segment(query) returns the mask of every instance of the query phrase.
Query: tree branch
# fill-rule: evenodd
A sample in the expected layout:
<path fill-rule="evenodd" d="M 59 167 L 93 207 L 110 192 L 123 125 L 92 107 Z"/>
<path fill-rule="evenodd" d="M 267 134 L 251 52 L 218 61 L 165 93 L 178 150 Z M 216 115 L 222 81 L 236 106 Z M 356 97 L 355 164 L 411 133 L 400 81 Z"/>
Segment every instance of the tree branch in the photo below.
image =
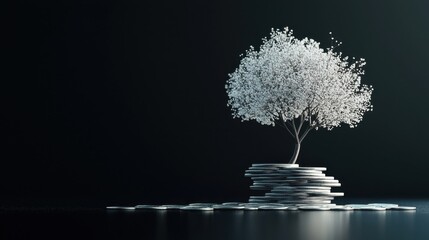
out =
<path fill-rule="evenodd" d="M 287 126 L 285 120 L 284 122 L 283 116 L 279 113 L 280 118 L 284 128 L 290 133 L 292 137 L 296 137 L 295 136 L 292 132 Z"/>
<path fill-rule="evenodd" d="M 292 124 L 294 132 L 295 132 L 295 137 L 298 142 L 299 142 L 299 139 L 301 138 L 299 138 L 297 130 L 295 124 L 294 118 L 292 119 L 291 120 Z"/>
<path fill-rule="evenodd" d="M 299 140 L 299 143 L 301 143 L 310 131 L 316 127 L 317 126 L 319 125 L 314 125 L 316 126 L 309 126 L 302 135 Z"/>
<path fill-rule="evenodd" d="M 300 132 L 304 122 L 303 114 L 301 114 L 300 117 L 300 122 L 297 132 L 298 136 Z"/>

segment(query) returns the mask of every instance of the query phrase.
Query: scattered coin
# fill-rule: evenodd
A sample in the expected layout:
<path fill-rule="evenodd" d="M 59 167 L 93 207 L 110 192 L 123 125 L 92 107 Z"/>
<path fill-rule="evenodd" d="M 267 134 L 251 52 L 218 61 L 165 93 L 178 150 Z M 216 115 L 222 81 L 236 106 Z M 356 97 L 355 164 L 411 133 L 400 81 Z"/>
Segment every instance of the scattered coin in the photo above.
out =
<path fill-rule="evenodd" d="M 131 207 L 119 206 L 109 206 L 105 208 L 108 210 L 135 210 L 135 207 Z"/>
<path fill-rule="evenodd" d="M 221 205 L 213 205 L 212 208 L 216 210 L 239 210 L 244 208 L 243 206 L 235 205 L 225 205 L 219 204 Z"/>
<path fill-rule="evenodd" d="M 344 206 L 349 207 L 350 207 L 354 209 L 359 208 L 366 207 L 369 205 L 365 204 L 347 204 Z"/>
<path fill-rule="evenodd" d="M 187 206 L 185 205 L 162 205 L 162 207 L 164 207 L 168 210 L 180 210 L 181 208 Z"/>
<path fill-rule="evenodd" d="M 137 205 L 136 204 L 135 209 L 144 210 L 142 209 L 151 210 L 164 210 L 168 208 L 164 207 L 163 207 L 159 205 Z"/>
<path fill-rule="evenodd" d="M 181 208 L 180 209 L 180 210 L 184 210 L 197 211 L 213 211 L 213 208 L 211 207 L 194 206 L 186 206 Z"/>
<path fill-rule="evenodd" d="M 298 207 L 300 211 L 301 210 L 314 211 L 326 211 L 331 209 L 328 207 L 315 205 L 313 206 L 302 206 Z"/>
<path fill-rule="evenodd" d="M 386 211 L 386 208 L 376 206 L 372 206 L 366 205 L 366 206 L 354 208 L 353 206 L 354 211 L 355 210 L 370 211 Z"/>
<path fill-rule="evenodd" d="M 247 210 L 252 211 L 260 209 L 257 207 L 250 206 L 248 207 L 243 207 L 243 210 Z"/>
<path fill-rule="evenodd" d="M 205 207 L 210 207 L 214 205 L 217 205 L 217 203 L 192 203 L 187 206 L 190 206 Z"/>
<path fill-rule="evenodd" d="M 351 207 L 343 206 L 334 206 L 330 207 L 330 210 L 335 211 L 351 211 L 355 210 Z"/>
<path fill-rule="evenodd" d="M 393 208 L 394 207 L 398 207 L 398 205 L 397 204 L 383 203 L 371 203 L 367 205 L 372 206 L 374 206 L 383 207 L 387 209 Z"/>
<path fill-rule="evenodd" d="M 285 210 L 289 207 L 283 206 L 278 206 L 266 205 L 262 205 L 264 206 L 260 206 L 259 209 L 260 210 Z"/>
<path fill-rule="evenodd" d="M 390 210 L 416 210 L 416 207 L 410 206 L 399 206 L 395 207 L 391 207 Z"/>
<path fill-rule="evenodd" d="M 299 208 L 294 206 L 290 206 L 286 209 L 291 211 L 295 211 L 299 210 Z"/>
<path fill-rule="evenodd" d="M 226 203 L 222 203 L 222 205 L 231 205 L 235 206 L 238 205 L 236 206 L 243 204 L 242 202 L 224 202 Z"/>

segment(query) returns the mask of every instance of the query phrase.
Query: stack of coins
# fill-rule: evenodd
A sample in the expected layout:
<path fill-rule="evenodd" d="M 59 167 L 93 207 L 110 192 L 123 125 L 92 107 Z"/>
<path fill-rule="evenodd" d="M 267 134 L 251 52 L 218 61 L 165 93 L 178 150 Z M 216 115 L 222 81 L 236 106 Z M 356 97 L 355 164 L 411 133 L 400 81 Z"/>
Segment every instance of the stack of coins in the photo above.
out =
<path fill-rule="evenodd" d="M 331 192 L 331 188 L 341 186 L 340 182 L 332 177 L 327 176 L 322 172 L 327 170 L 323 167 L 301 167 L 297 164 L 254 164 L 245 172 L 245 176 L 249 177 L 253 180 L 253 184 L 250 188 L 254 190 L 264 191 L 265 195 L 250 196 L 249 203 L 278 203 L 295 206 L 316 205 L 323 205 L 328 206 L 335 197 L 344 196 L 342 192 Z"/>

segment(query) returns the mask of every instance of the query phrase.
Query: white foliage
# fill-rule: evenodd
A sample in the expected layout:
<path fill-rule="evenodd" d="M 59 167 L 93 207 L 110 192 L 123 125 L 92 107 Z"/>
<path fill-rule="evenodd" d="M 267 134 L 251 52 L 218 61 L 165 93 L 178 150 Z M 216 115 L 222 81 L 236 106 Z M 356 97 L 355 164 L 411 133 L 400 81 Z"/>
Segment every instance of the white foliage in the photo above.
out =
<path fill-rule="evenodd" d="M 242 57 L 240 64 L 236 70 L 230 74 L 226 86 L 227 93 L 229 97 L 228 104 L 232 109 L 233 116 L 245 120 L 255 120 L 260 123 L 274 126 L 277 120 L 292 121 L 297 117 L 308 123 L 309 128 L 325 128 L 329 130 L 344 123 L 354 127 L 361 121 L 364 113 L 373 109 L 370 101 L 373 87 L 361 84 L 361 78 L 364 74 L 363 67 L 365 63 L 364 59 L 349 62 L 348 58 L 342 56 L 341 52 L 335 52 L 333 47 L 326 49 L 321 48 L 319 43 L 311 39 L 305 38 L 301 40 L 294 37 L 292 30 L 286 28 L 282 31 L 278 30 L 272 30 L 269 39 L 265 38 L 258 51 L 251 46 Z"/>

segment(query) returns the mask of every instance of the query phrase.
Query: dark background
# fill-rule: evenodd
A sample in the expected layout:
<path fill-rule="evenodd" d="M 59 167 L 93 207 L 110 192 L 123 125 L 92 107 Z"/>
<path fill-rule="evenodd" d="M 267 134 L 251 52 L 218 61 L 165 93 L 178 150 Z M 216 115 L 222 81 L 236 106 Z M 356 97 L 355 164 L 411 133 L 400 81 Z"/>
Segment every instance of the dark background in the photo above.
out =
<path fill-rule="evenodd" d="M 11 1 L 6 7 L 3 21 L 3 52 L 1 130 L 0 206 L 101 206 L 118 204 L 247 201 L 251 181 L 243 176 L 245 169 L 253 163 L 286 163 L 293 152 L 293 142 L 283 128 L 265 126 L 232 118 L 224 88 L 227 77 L 239 64 L 239 55 L 252 45 L 258 46 L 272 28 L 291 27 L 298 38 L 309 37 L 321 42 L 324 48 L 330 45 L 329 31 L 344 44 L 338 49 L 348 56 L 367 59 L 366 74 L 362 82 L 374 86 L 373 101 L 374 111 L 367 113 L 357 128 L 341 127 L 329 132 L 325 130 L 312 132 L 303 144 L 299 162 L 302 166 L 326 166 L 329 174 L 339 179 L 346 196 L 365 197 L 427 197 L 429 180 L 427 173 L 428 127 L 429 116 L 427 104 L 429 68 L 427 63 L 429 35 L 429 4 L 425 1 L 375 0 L 345 1 L 200 1 L 89 1 Z"/>

